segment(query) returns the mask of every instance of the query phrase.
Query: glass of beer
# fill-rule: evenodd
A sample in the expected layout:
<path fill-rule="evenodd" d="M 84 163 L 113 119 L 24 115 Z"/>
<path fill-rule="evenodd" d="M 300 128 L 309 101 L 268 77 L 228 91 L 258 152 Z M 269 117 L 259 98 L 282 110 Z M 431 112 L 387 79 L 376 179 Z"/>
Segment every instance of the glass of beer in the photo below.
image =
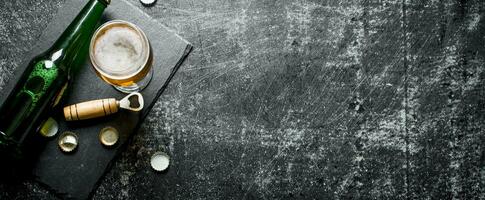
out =
<path fill-rule="evenodd" d="M 152 77 L 153 71 L 152 66 L 153 58 L 151 48 L 148 39 L 142 30 L 135 25 L 129 22 L 121 20 L 114 20 L 106 23 L 97 29 L 91 40 L 89 49 L 90 59 L 93 66 L 98 76 L 106 82 L 112 85 L 118 90 L 125 93 L 129 93 L 142 90 L 148 85 Z"/>

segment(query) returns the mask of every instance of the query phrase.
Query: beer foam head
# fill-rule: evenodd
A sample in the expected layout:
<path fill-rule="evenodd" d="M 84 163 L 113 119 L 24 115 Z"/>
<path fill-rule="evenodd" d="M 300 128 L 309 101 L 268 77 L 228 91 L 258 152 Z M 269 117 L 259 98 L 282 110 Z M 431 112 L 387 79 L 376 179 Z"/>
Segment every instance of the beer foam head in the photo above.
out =
<path fill-rule="evenodd" d="M 137 72 L 145 64 L 147 51 L 142 36 L 135 30 L 130 27 L 124 26 L 113 26 L 105 30 L 103 34 L 97 36 L 94 45 L 96 63 L 101 70 L 113 76 L 126 76 Z"/>

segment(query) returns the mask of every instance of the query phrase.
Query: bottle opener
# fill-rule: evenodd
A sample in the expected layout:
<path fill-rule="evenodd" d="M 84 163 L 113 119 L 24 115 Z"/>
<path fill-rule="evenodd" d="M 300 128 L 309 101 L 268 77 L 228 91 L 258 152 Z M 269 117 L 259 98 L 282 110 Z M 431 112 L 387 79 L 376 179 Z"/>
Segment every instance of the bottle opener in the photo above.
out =
<path fill-rule="evenodd" d="M 63 111 L 66 121 L 72 121 L 89 119 L 94 118 L 101 117 L 113 114 L 117 112 L 120 108 L 136 112 L 140 111 L 144 105 L 143 96 L 137 92 L 133 92 L 128 95 L 119 101 L 114 98 L 101 99 L 84 102 L 64 107 Z"/>

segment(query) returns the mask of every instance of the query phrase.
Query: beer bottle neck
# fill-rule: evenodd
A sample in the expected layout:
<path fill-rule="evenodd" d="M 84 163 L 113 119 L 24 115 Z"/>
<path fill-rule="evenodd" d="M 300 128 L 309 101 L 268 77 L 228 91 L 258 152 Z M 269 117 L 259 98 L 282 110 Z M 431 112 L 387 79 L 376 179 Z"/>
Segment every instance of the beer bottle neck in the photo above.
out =
<path fill-rule="evenodd" d="M 90 39 L 96 28 L 97 23 L 101 17 L 105 8 L 109 5 L 109 0 L 90 0 L 87 4 L 65 30 L 56 42 L 55 42 L 50 51 L 51 59 L 54 63 L 62 63 L 60 67 L 64 67 L 68 68 L 73 65 L 78 67 L 84 59 Z M 63 63 L 67 61 L 70 63 Z"/>

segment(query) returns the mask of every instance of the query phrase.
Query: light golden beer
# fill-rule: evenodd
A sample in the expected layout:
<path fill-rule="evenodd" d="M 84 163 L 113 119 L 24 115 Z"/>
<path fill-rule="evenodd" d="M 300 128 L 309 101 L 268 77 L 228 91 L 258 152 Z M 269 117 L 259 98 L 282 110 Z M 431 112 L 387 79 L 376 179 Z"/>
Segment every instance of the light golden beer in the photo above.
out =
<path fill-rule="evenodd" d="M 141 90 L 148 85 L 152 76 L 152 70 L 153 58 L 150 45 L 146 36 L 140 28 L 133 24 L 122 20 L 113 20 L 102 25 L 95 33 L 90 44 L 90 60 L 98 76 L 108 83 L 112 85 L 121 92 L 129 93 Z"/>

